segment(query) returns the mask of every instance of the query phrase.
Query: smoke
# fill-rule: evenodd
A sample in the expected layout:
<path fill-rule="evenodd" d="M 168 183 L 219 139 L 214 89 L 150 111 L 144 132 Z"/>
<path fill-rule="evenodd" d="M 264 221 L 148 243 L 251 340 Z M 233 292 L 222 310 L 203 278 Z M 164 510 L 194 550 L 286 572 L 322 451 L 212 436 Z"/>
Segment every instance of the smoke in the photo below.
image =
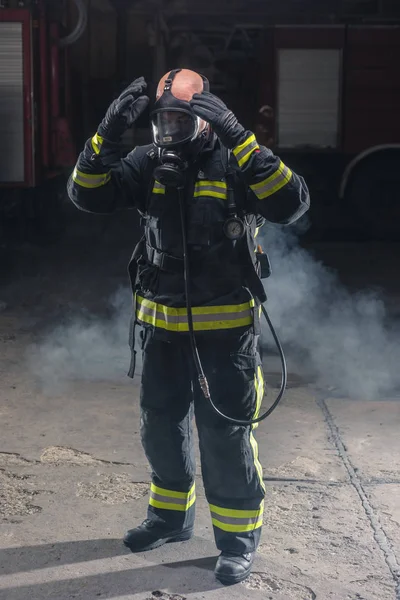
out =
<path fill-rule="evenodd" d="M 29 350 L 29 365 L 43 391 L 49 393 L 64 391 L 70 382 L 75 380 L 98 381 L 104 380 L 119 381 L 126 377 L 130 363 L 130 351 L 128 343 L 129 325 L 132 312 L 132 294 L 129 288 L 121 288 L 109 298 L 109 317 L 81 313 L 70 315 L 64 323 L 58 325 L 44 336 L 44 339 Z M 136 375 L 141 369 L 139 351 L 137 356 Z"/>
<path fill-rule="evenodd" d="M 383 299 L 377 291 L 369 290 L 352 294 L 340 282 L 336 274 L 314 258 L 311 253 L 301 248 L 298 242 L 299 226 L 289 228 L 267 225 L 261 232 L 263 245 L 269 255 L 272 266 L 272 277 L 265 282 L 268 298 L 267 308 L 289 359 L 289 366 L 300 374 L 310 377 L 321 387 L 334 388 L 335 393 L 362 398 L 376 398 L 393 393 L 400 385 L 400 358 L 399 329 L 389 320 Z M 122 287 L 110 298 L 108 317 L 76 312 L 47 333 L 37 345 L 29 350 L 30 367 L 44 390 L 50 393 L 61 390 L 73 380 L 99 381 L 103 380 L 128 381 L 126 377 L 130 362 L 130 353 L 128 345 L 128 332 L 132 306 L 131 291 Z M 140 355 L 138 351 L 137 375 L 141 372 Z M 271 337 L 266 330 L 263 339 L 270 344 Z M 266 366 L 271 368 L 271 358 L 267 358 Z"/>
<path fill-rule="evenodd" d="M 311 374 L 319 386 L 334 388 L 336 393 L 353 397 L 372 399 L 393 393 L 400 385 L 400 359 L 399 328 L 389 321 L 383 299 L 378 291 L 368 290 L 352 294 L 340 283 L 337 275 L 315 259 L 311 254 L 299 246 L 296 233 L 291 229 L 268 225 L 262 229 L 263 244 L 269 255 L 272 265 L 272 275 L 266 283 L 268 299 L 267 307 L 282 343 L 300 372 Z"/>

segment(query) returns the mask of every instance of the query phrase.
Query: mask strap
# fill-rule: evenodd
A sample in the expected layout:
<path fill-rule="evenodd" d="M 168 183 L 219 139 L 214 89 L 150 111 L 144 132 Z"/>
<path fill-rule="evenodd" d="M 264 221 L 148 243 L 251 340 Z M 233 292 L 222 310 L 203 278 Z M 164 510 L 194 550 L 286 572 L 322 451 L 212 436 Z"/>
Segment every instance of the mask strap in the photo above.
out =
<path fill-rule="evenodd" d="M 165 82 L 164 88 L 164 92 L 172 91 L 171 90 L 172 84 L 174 79 L 177 74 L 178 73 L 182 71 L 182 69 L 174 69 L 169 73 L 168 77 Z M 199 75 L 201 76 L 203 83 L 203 91 L 205 91 L 209 92 L 210 90 L 210 85 L 209 81 L 207 77 L 201 74 Z"/>
<path fill-rule="evenodd" d="M 201 74 L 200 75 L 203 81 L 203 91 L 209 92 L 210 90 L 210 84 L 208 78 Z"/>
<path fill-rule="evenodd" d="M 178 73 L 183 70 L 181 69 L 174 69 L 169 73 L 168 77 L 165 82 L 164 88 L 164 92 L 172 91 L 171 90 L 173 81 L 177 73 Z"/>

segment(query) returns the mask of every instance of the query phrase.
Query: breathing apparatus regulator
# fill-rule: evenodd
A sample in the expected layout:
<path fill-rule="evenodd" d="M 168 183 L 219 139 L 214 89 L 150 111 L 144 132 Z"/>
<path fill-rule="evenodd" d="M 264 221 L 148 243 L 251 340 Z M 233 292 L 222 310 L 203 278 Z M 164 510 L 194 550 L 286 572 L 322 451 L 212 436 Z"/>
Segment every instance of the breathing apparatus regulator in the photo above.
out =
<path fill-rule="evenodd" d="M 269 409 L 259 417 L 251 420 L 236 419 L 223 414 L 213 402 L 207 379 L 205 375 L 199 354 L 194 331 L 190 289 L 190 266 L 188 250 L 186 223 L 186 210 L 184 193 L 185 175 L 191 161 L 198 156 L 212 134 L 209 126 L 201 129 L 201 119 L 194 114 L 188 102 L 176 98 L 171 91 L 173 80 L 180 68 L 170 72 L 166 80 L 163 93 L 157 100 L 151 113 L 151 120 L 154 142 L 159 152 L 159 163 L 154 172 L 154 178 L 165 187 L 175 188 L 179 200 L 184 260 L 184 280 L 187 316 L 190 342 L 200 387 L 205 398 L 220 417 L 233 424 L 244 426 L 254 425 L 266 419 L 277 407 L 286 389 L 287 377 L 287 368 L 283 349 L 264 305 L 260 305 L 271 332 L 280 356 L 282 373 L 280 390 L 277 397 Z M 224 235 L 234 243 L 240 240 L 246 235 L 246 226 L 244 221 L 237 213 L 234 192 L 234 174 L 229 165 L 229 151 L 223 147 L 225 174 L 227 186 L 227 207 L 228 215 L 223 227 Z M 204 91 L 209 91 L 209 81 L 202 75 Z"/>

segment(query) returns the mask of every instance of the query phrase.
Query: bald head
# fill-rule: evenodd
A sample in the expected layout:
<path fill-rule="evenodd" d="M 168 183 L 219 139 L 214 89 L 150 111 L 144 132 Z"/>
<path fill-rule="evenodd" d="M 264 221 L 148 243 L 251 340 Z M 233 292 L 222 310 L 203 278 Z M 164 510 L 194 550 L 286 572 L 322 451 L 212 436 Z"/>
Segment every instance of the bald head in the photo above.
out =
<path fill-rule="evenodd" d="M 173 81 L 171 91 L 176 98 L 189 102 L 195 93 L 202 93 L 204 85 L 202 77 L 197 73 L 188 69 L 183 69 L 177 73 Z M 161 78 L 161 79 L 158 85 L 156 97 L 157 99 L 162 95 L 166 81 L 169 75 L 170 71 Z"/>

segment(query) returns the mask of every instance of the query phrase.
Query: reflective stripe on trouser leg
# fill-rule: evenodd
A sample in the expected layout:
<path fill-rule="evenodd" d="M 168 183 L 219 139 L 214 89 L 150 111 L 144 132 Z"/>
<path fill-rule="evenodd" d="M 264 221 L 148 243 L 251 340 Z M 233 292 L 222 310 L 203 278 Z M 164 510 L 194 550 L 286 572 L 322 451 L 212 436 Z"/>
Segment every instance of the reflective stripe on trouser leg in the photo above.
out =
<path fill-rule="evenodd" d="M 168 490 L 159 487 L 151 483 L 151 487 L 149 503 L 152 507 L 166 510 L 170 510 L 184 512 L 188 511 L 195 502 L 196 498 L 195 491 L 195 485 L 194 483 L 188 492 L 180 492 L 173 490 Z"/>
<path fill-rule="evenodd" d="M 263 503 L 265 493 L 261 469 L 258 459 L 257 445 L 252 441 L 252 427 L 236 426 L 224 421 L 214 413 L 199 395 L 196 399 L 196 418 L 200 443 L 203 477 L 207 499 L 209 503 L 216 545 L 220 551 L 239 553 L 252 552 L 257 548 L 262 530 Z M 234 417 L 249 419 L 260 410 L 263 386 L 260 358 L 256 349 L 257 339 L 251 331 L 233 339 L 228 337 L 208 343 L 199 337 L 199 351 L 203 359 L 203 366 L 209 382 L 211 394 L 215 403 L 224 413 Z"/>
<path fill-rule="evenodd" d="M 210 509 L 213 525 L 223 531 L 237 533 L 251 532 L 261 527 L 263 522 L 263 513 L 264 503 L 262 502 L 259 508 L 255 510 L 240 510 L 228 509 L 210 504 Z"/>
<path fill-rule="evenodd" d="M 256 403 L 256 409 L 254 414 L 253 419 L 257 419 L 260 414 L 260 410 L 264 394 L 265 389 L 263 373 L 261 365 L 258 365 L 256 370 L 255 377 Z M 263 479 L 263 475 L 262 466 L 259 460 L 259 456 L 258 445 L 256 440 L 253 434 L 253 430 L 257 428 L 259 424 L 257 423 L 251 427 L 250 434 L 250 443 L 253 451 L 254 463 L 259 479 L 261 486 L 265 492 L 265 485 Z"/>
<path fill-rule="evenodd" d="M 193 527 L 195 515 L 195 506 L 196 496 L 194 483 L 187 492 L 182 492 L 174 490 L 169 490 L 158 486 L 153 483 L 151 483 L 148 511 L 148 518 L 162 522 L 168 529 L 175 530 L 179 530 Z"/>
<path fill-rule="evenodd" d="M 143 358 L 141 396 L 141 437 L 144 450 L 152 470 L 152 481 L 148 509 L 148 518 L 158 522 L 167 529 L 175 531 L 192 527 L 194 523 L 195 507 L 195 493 L 194 489 L 195 467 L 193 444 L 192 423 L 193 411 L 191 381 L 189 374 L 188 353 L 186 348 L 182 349 L 180 343 L 167 343 L 154 338 L 149 331 L 143 344 Z"/>
<path fill-rule="evenodd" d="M 264 502 L 262 501 L 259 508 L 255 510 L 243 510 L 229 509 L 213 505 L 210 505 L 210 509 L 213 526 L 225 532 L 238 533 L 253 532 L 262 527 L 263 523 Z M 258 418 L 264 394 L 264 380 L 261 366 L 257 366 L 254 378 L 254 384 L 256 395 L 256 408 L 252 419 Z M 249 434 L 251 447 L 253 452 L 254 465 L 258 476 L 261 488 L 265 491 L 265 485 L 263 481 L 262 467 L 259 461 L 258 454 L 258 445 L 252 432 L 259 424 L 254 424 L 251 428 Z"/>

